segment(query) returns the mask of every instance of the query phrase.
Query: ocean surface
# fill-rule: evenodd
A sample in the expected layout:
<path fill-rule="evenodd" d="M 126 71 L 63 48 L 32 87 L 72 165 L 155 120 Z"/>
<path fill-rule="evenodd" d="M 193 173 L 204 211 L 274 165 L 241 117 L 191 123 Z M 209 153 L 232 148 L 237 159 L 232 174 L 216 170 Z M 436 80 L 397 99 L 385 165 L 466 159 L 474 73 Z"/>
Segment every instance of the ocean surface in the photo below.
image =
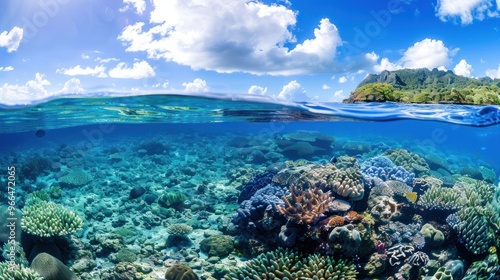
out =
<path fill-rule="evenodd" d="M 3 260 L 36 269 L 37 257 L 44 252 L 63 262 L 57 268 L 68 279 L 197 279 L 320 279 L 486 279 L 500 279 L 498 256 L 500 245 L 500 108 L 494 106 L 418 105 L 387 103 L 356 104 L 269 102 L 260 98 L 202 97 L 179 95 L 150 95 L 129 97 L 63 98 L 31 106 L 0 107 L 0 181 L 2 188 L 2 222 L 15 221 L 15 227 L 0 233 Z M 20 243 L 9 246 L 14 239 Z"/>

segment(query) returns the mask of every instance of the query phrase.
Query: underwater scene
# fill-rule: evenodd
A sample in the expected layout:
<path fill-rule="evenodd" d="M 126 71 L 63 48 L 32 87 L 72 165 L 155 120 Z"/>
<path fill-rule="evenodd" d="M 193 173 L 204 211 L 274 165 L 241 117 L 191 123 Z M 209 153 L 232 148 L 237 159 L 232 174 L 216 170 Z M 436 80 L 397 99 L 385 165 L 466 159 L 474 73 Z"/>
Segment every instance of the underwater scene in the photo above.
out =
<path fill-rule="evenodd" d="M 388 103 L 349 104 L 263 103 L 252 100 L 169 95 L 128 97 L 63 98 L 27 107 L 5 107 L 0 110 L 0 154 L 2 198 L 0 239 L 2 254 L 0 279 L 355 279 L 500 279 L 500 181 L 500 110 L 497 106 L 419 105 Z"/>

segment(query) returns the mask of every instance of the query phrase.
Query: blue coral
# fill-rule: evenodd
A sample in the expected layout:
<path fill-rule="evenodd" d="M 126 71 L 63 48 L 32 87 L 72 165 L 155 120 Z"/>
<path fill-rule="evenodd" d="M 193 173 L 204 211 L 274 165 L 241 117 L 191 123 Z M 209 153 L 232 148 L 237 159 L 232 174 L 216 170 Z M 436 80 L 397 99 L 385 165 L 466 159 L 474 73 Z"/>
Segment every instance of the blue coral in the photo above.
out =
<path fill-rule="evenodd" d="M 238 210 L 232 217 L 231 222 L 241 229 L 246 230 L 254 234 L 266 231 L 263 227 L 265 223 L 271 220 L 278 222 L 282 219 L 279 213 L 276 209 L 276 205 L 283 204 L 282 197 L 287 194 L 286 190 L 272 185 L 267 185 L 267 186 L 259 190 L 249 199 L 242 202 Z M 266 214 L 267 219 L 262 220 Z M 276 224 L 276 227 L 281 226 L 281 224 Z"/>
<path fill-rule="evenodd" d="M 384 181 L 391 180 L 397 180 L 402 181 L 409 185 L 412 185 L 415 174 L 407 171 L 404 167 L 400 166 L 396 166 L 390 158 L 383 156 L 378 156 L 365 161 L 360 168 L 362 173 L 370 178 L 378 178 Z"/>
<path fill-rule="evenodd" d="M 245 200 L 247 200 L 251 198 L 258 190 L 263 188 L 265 187 L 272 182 L 272 179 L 276 173 L 274 172 L 264 172 L 256 175 L 244 186 L 238 198 L 238 203 L 242 203 Z"/>

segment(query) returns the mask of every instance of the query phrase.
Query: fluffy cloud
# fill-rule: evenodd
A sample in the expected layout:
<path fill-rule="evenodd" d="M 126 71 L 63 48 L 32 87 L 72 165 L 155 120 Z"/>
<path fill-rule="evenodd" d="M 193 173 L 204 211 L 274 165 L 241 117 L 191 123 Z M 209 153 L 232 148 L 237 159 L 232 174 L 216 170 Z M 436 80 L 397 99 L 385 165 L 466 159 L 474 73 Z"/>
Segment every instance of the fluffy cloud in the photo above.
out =
<path fill-rule="evenodd" d="M 391 63 L 388 58 L 382 58 L 381 62 L 373 67 L 374 71 L 378 73 L 383 71 L 386 70 L 391 71 L 398 70 L 403 68 L 402 65 L 398 65 L 397 63 Z"/>
<path fill-rule="evenodd" d="M 27 82 L 23 85 L 11 84 L 5 83 L 0 89 L 0 99 L 2 104 L 10 105 L 23 104 L 28 104 L 35 100 L 46 98 L 49 96 L 48 91 L 44 88 L 52 84 L 49 81 L 45 79 L 44 75 L 36 72 L 34 79 Z"/>
<path fill-rule="evenodd" d="M 346 93 L 345 95 L 343 90 L 337 90 L 339 91 L 335 91 L 335 92 L 331 99 L 332 102 L 341 102 L 348 97 Z"/>
<path fill-rule="evenodd" d="M 322 88 L 323 90 L 327 90 L 331 88 L 331 87 L 326 84 L 323 84 Z"/>
<path fill-rule="evenodd" d="M 264 88 L 260 86 L 254 85 L 253 85 L 249 88 L 248 93 L 248 94 L 261 95 L 265 95 L 267 91 L 267 87 Z"/>
<path fill-rule="evenodd" d="M 470 64 L 469 65 L 465 59 L 463 59 L 454 67 L 453 72 L 457 75 L 459 75 L 467 77 L 471 77 L 471 73 L 473 70 L 472 66 Z"/>
<path fill-rule="evenodd" d="M 342 83 L 346 83 L 347 82 L 347 78 L 345 76 L 341 76 L 338 80 L 338 82 L 342 84 Z"/>
<path fill-rule="evenodd" d="M 164 59 L 196 69 L 212 70 L 225 73 L 242 72 L 261 74 L 284 75 L 339 71 L 340 67 L 334 60 L 338 46 L 343 44 L 335 25 L 326 18 L 322 19 L 314 32 L 314 38 L 298 43 L 290 30 L 296 25 L 296 13 L 285 6 L 274 4 L 268 5 L 259 1 L 229 0 L 198 1 L 194 0 L 152 0 L 154 9 L 151 13 L 150 23 L 151 27 L 147 27 L 143 21 L 127 26 L 118 37 L 127 46 L 126 50 L 132 52 L 146 52 L 150 58 Z M 290 49 L 284 45 L 297 44 Z"/>
<path fill-rule="evenodd" d="M 6 72 L 8 71 L 12 71 L 15 69 L 11 66 L 8 66 L 4 67 L 0 67 L 0 71 Z"/>
<path fill-rule="evenodd" d="M 83 68 L 79 65 L 75 66 L 75 67 L 67 69 L 63 68 L 59 69 L 56 70 L 56 73 L 59 73 L 71 76 L 84 75 L 88 75 L 100 77 L 102 78 L 107 76 L 105 73 L 106 68 L 102 65 L 98 66 L 96 66 L 93 68 L 89 67 Z"/>
<path fill-rule="evenodd" d="M 418 68 L 427 68 L 431 70 L 435 68 L 442 70 L 446 70 L 446 68 L 451 62 L 451 58 L 458 52 L 458 48 L 451 50 L 445 46 L 441 40 L 435 40 L 426 38 L 424 40 L 417 42 L 403 53 L 403 57 L 394 63 L 390 62 L 388 58 L 383 58 L 380 63 L 374 66 L 374 71 L 379 72 L 386 70 L 395 70 L 403 68 L 417 69 Z"/>
<path fill-rule="evenodd" d="M 13 27 L 9 32 L 5 31 L 3 31 L 0 35 L 0 47 L 6 47 L 9 53 L 17 50 L 23 37 L 23 29 L 18 27 Z"/>
<path fill-rule="evenodd" d="M 185 87 L 184 91 L 187 92 L 193 93 L 198 92 L 206 92 L 210 89 L 209 88 L 206 82 L 206 81 L 199 78 L 197 78 L 192 81 L 194 82 L 184 83 L 181 85 Z"/>
<path fill-rule="evenodd" d="M 137 79 L 150 77 L 154 77 L 156 75 L 154 69 L 150 66 L 148 62 L 144 61 L 139 62 L 135 62 L 131 68 L 127 67 L 126 63 L 122 62 L 120 63 L 114 68 L 109 71 L 109 76 L 113 78 Z"/>
<path fill-rule="evenodd" d="M 307 95 L 305 89 L 301 87 L 301 85 L 296 81 L 294 80 L 288 83 L 289 84 L 284 85 L 281 91 L 277 97 L 279 99 L 291 101 L 295 101 L 299 102 L 304 101 L 309 101 L 310 99 Z"/>
<path fill-rule="evenodd" d="M 142 15 L 146 8 L 146 4 L 145 0 L 123 0 L 123 2 L 125 5 L 125 7 L 121 8 L 120 11 L 123 12 L 129 9 L 135 8 L 137 14 Z"/>
<path fill-rule="evenodd" d="M 448 18 L 454 19 L 459 18 L 462 25 L 466 25 L 472 23 L 474 19 L 481 20 L 485 19 L 487 17 L 498 17 L 499 15 L 498 11 L 493 8 L 494 4 L 494 0 L 459 0 L 461 1 L 453 0 L 438 0 L 436 8 L 436 14 L 441 20 L 446 22 Z M 496 2 L 497 9 L 500 9 L 500 1 L 498 0 Z"/>
<path fill-rule="evenodd" d="M 75 94 L 82 93 L 84 90 L 81 85 L 81 81 L 79 79 L 75 78 L 72 78 L 66 82 L 60 92 L 61 93 Z"/>
<path fill-rule="evenodd" d="M 486 76 L 491 77 L 493 79 L 500 79 L 500 64 L 498 68 L 499 69 L 488 69 L 486 72 Z"/>
<path fill-rule="evenodd" d="M 426 38 L 426 39 L 416 43 L 405 51 L 403 56 L 401 60 L 404 68 L 426 68 L 431 69 L 449 65 L 451 62 L 451 57 L 455 55 L 458 50 L 459 49 L 449 50 L 441 40 L 435 40 Z"/>

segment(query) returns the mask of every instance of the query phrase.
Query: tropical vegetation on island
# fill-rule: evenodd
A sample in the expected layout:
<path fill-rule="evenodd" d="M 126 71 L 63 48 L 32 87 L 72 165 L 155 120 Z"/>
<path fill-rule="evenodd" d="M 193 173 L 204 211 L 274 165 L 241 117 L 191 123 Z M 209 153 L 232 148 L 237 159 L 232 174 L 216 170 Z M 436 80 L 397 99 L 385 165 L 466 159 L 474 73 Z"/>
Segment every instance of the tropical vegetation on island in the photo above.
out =
<path fill-rule="evenodd" d="M 344 103 L 369 102 L 383 102 L 388 101 L 410 103 L 442 103 L 465 104 L 473 104 L 480 105 L 491 104 L 500 105 L 500 79 L 492 79 L 488 77 L 480 78 L 472 78 L 456 75 L 451 71 L 442 71 L 435 69 L 431 70 L 425 69 L 405 69 L 394 71 L 384 71 L 379 74 L 371 74 L 366 77 L 350 95 L 348 99 L 344 100 Z"/>

